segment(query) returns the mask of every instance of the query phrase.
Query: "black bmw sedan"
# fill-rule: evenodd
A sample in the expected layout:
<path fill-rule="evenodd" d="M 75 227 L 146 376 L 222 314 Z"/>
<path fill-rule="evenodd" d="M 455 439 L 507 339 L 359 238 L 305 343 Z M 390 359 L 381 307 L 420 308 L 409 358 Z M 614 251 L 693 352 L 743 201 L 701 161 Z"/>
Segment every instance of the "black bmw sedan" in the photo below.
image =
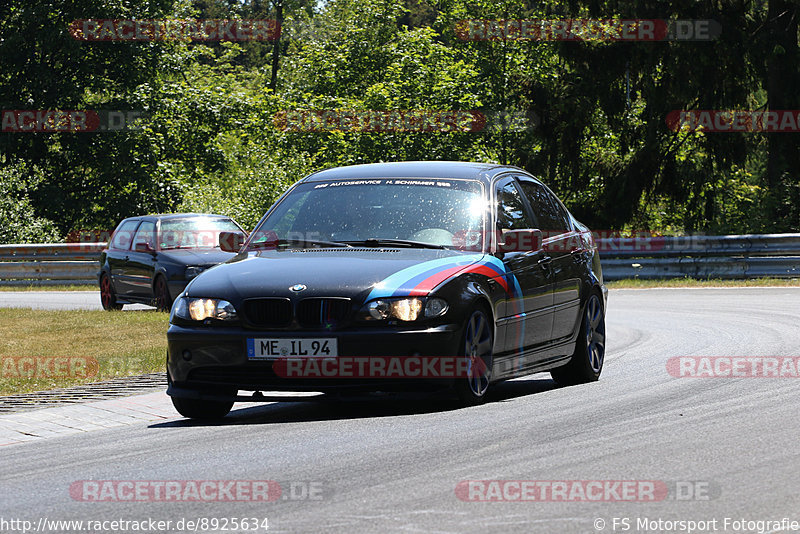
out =
<path fill-rule="evenodd" d="M 107 310 L 117 310 L 127 303 L 155 304 L 159 309 L 168 311 L 176 295 L 182 292 L 190 280 L 206 269 L 232 258 L 235 254 L 219 249 L 219 233 L 223 231 L 242 232 L 241 226 L 227 216 L 186 213 L 164 215 L 151 215 L 127 218 L 118 225 L 100 259 L 101 268 L 98 274 L 102 307 Z"/>
<path fill-rule="evenodd" d="M 178 412 L 190 418 L 212 418 L 225 416 L 235 401 L 265 400 L 264 391 L 313 391 L 340 394 L 358 390 L 383 391 L 451 387 L 465 405 L 481 403 L 492 383 L 547 370 L 558 383 L 571 384 L 596 381 L 602 370 L 605 348 L 605 313 L 607 296 L 598 255 L 590 230 L 575 219 L 546 185 L 518 167 L 460 162 L 402 162 L 351 166 L 319 171 L 297 182 L 269 209 L 251 234 L 220 233 L 221 248 L 239 252 L 233 259 L 194 278 L 172 306 L 168 334 L 168 391 Z"/>

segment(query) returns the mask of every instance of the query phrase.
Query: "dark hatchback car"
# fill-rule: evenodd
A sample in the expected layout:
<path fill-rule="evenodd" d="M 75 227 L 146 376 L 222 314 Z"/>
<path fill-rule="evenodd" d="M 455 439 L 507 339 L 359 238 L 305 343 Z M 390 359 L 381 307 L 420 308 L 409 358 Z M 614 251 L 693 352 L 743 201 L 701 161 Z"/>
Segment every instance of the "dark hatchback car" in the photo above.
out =
<path fill-rule="evenodd" d="M 587 227 L 578 222 L 548 188 L 527 172 L 514 167 L 460 162 L 407 162 L 349 166 L 315 173 L 297 182 L 272 206 L 249 236 L 221 234 L 225 247 L 239 252 L 235 258 L 195 278 L 172 306 L 168 336 L 168 392 L 177 410 L 186 417 L 207 418 L 223 417 L 236 401 L 266 400 L 263 391 L 318 391 L 339 395 L 358 390 L 384 390 L 452 387 L 465 405 L 481 403 L 491 383 L 547 370 L 558 383 L 571 384 L 597 380 L 602 370 L 605 348 L 605 311 L 607 296 L 596 246 Z M 448 358 L 457 362 L 448 374 L 434 364 Z M 399 373 L 385 373 L 394 364 Z"/>
<path fill-rule="evenodd" d="M 102 307 L 107 310 L 117 310 L 127 303 L 155 304 L 161 310 L 168 311 L 176 295 L 182 292 L 190 280 L 206 269 L 232 258 L 234 253 L 222 251 L 219 247 L 219 233 L 223 231 L 242 232 L 241 226 L 227 216 L 189 213 L 141 216 L 124 219 L 114 231 L 107 247 L 100 255 L 101 268 L 98 274 Z"/>

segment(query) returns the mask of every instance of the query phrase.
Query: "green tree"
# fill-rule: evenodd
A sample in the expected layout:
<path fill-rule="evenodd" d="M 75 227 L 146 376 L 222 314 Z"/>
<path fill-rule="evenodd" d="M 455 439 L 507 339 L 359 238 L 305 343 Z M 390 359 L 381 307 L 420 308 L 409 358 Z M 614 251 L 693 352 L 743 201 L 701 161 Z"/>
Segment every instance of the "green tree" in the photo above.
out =
<path fill-rule="evenodd" d="M 43 174 L 40 169 L 20 161 L 12 162 L 0 158 L 0 244 L 17 243 L 45 243 L 57 241 L 60 237 L 55 225 L 52 221 L 36 215 L 36 211 L 30 199 L 30 193 L 35 191 L 44 178 Z"/>

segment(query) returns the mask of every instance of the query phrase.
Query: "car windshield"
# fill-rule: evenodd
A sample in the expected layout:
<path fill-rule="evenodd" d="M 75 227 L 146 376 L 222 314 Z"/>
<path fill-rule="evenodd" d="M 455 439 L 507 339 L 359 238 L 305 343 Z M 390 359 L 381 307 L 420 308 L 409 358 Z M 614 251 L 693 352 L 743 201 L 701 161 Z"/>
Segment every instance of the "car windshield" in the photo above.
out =
<path fill-rule="evenodd" d="M 230 218 L 192 217 L 188 218 L 162 219 L 159 242 L 161 250 L 197 248 L 219 248 L 218 238 L 220 231 L 242 231 Z"/>
<path fill-rule="evenodd" d="M 303 183 L 296 187 L 278 204 L 256 230 L 249 244 L 250 249 L 280 246 L 329 246 L 335 243 L 357 246 L 395 246 L 481 250 L 483 246 L 482 232 L 488 206 L 480 182 L 467 180 L 414 178 L 380 178 Z"/>

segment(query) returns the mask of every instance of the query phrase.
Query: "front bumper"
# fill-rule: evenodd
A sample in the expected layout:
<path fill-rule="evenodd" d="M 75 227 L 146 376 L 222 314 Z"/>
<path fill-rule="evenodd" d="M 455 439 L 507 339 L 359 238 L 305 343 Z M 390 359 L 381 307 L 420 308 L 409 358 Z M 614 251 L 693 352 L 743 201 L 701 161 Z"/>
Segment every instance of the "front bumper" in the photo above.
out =
<path fill-rule="evenodd" d="M 259 331 L 220 327 L 189 327 L 170 325 L 168 332 L 167 368 L 170 380 L 169 395 L 191 398 L 204 398 L 208 399 L 233 398 L 237 390 L 260 391 L 402 390 L 438 389 L 452 384 L 452 378 L 400 379 L 362 378 L 286 378 L 278 375 L 273 369 L 273 360 L 247 360 L 247 338 L 265 338 L 336 337 L 339 357 L 359 357 L 456 356 L 462 334 L 462 325 L 445 324 L 437 326 L 416 329 L 383 327 L 377 328 L 347 329 L 335 331 Z"/>

